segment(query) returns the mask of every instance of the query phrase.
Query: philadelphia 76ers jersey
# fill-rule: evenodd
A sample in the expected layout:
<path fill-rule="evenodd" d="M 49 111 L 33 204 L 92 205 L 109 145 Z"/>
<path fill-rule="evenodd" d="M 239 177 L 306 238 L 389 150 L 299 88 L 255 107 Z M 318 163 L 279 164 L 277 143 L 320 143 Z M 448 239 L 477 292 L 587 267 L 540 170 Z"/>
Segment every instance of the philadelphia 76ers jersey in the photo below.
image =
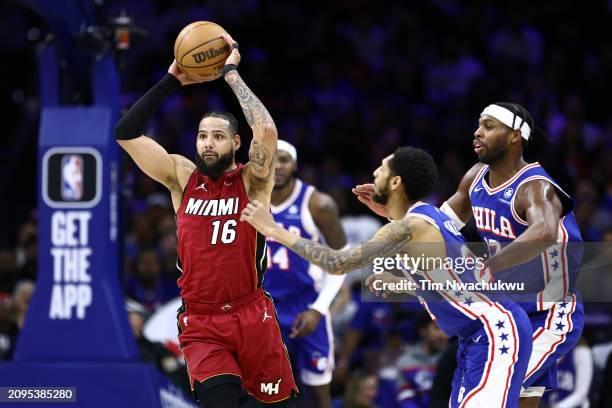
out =
<path fill-rule="evenodd" d="M 467 249 L 464 239 L 450 218 L 439 209 L 429 204 L 417 203 L 407 211 L 406 218 L 417 217 L 423 219 L 438 229 L 443 238 L 445 248 L 444 259 L 453 261 L 431 269 L 414 269 L 428 281 L 439 284 L 442 288 L 434 291 L 417 287 L 416 294 L 444 332 L 448 335 L 458 335 L 457 367 L 452 378 L 449 408 L 459 408 L 476 406 L 518 408 L 518 400 L 532 350 L 531 343 L 532 328 L 525 312 L 514 302 L 503 300 L 505 294 L 480 287 L 470 288 L 470 283 L 475 285 L 474 269 L 482 267 Z M 405 273 L 413 282 L 417 274 Z M 488 296 L 490 291 L 495 297 Z"/>
<path fill-rule="evenodd" d="M 321 268 L 317 267 L 274 240 L 267 238 L 268 258 L 268 267 L 264 283 L 265 290 L 271 294 L 275 301 L 295 300 L 302 299 L 308 302 L 314 302 L 320 289 L 324 272 Z M 315 188 L 296 179 L 293 191 L 286 201 L 277 206 L 271 204 L 271 211 L 276 222 L 289 231 L 303 238 L 320 242 L 320 234 L 309 211 L 309 202 Z"/>
<path fill-rule="evenodd" d="M 537 162 L 526 165 L 512 177 L 498 187 L 492 188 L 488 185 L 487 178 L 489 171 L 488 164 L 482 167 L 468 190 L 477 230 L 488 247 L 489 254 L 493 255 L 506 244 L 513 241 L 528 228 L 528 223 L 516 211 L 514 205 L 517 192 L 522 185 L 532 180 L 546 180 L 553 185 L 563 206 L 563 214 L 560 220 L 558 230 L 558 243 L 550 247 L 539 256 L 525 264 L 495 273 L 495 277 L 498 281 L 524 283 L 524 291 L 512 295 L 512 299 L 519 302 L 527 313 L 546 310 L 569 293 L 573 292 L 582 255 L 582 250 L 579 244 L 582 240 L 573 211 L 574 205 L 573 201 L 546 172 Z"/>
<path fill-rule="evenodd" d="M 445 259 L 452 259 L 454 263 L 432 270 L 404 274 L 418 284 L 420 280 L 424 278 L 430 282 L 442 284 L 443 290 L 431 290 L 426 286 L 416 290 L 417 295 L 424 306 L 443 331 L 449 336 L 457 335 L 465 336 L 482 326 L 481 316 L 490 314 L 492 309 L 498 309 L 511 310 L 514 305 L 510 302 L 505 302 L 506 297 L 502 294 L 489 291 L 461 289 L 477 282 L 474 277 L 475 263 L 463 263 L 469 253 L 463 236 L 457 229 L 452 220 L 443 212 L 435 206 L 421 202 L 416 202 L 408 211 L 405 217 L 417 217 L 427 221 L 439 230 L 444 240 Z M 457 284 L 448 285 L 452 282 Z"/>

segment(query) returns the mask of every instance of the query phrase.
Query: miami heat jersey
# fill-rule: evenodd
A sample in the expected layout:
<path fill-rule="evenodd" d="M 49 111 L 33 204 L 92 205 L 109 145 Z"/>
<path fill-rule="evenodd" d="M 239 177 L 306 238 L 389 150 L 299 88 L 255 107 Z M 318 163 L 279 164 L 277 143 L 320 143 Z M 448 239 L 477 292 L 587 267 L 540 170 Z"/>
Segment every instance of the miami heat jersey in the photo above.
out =
<path fill-rule="evenodd" d="M 242 178 L 243 165 L 239 163 L 236 170 L 222 174 L 218 179 L 212 179 L 195 170 L 190 177 L 177 213 L 178 252 L 179 259 L 177 265 L 183 273 L 177 281 L 181 291 L 181 297 L 187 301 L 202 303 L 221 303 L 242 297 L 254 291 L 261 286 L 262 277 L 267 265 L 264 237 L 260 234 L 248 223 L 240 221 L 240 214 L 249 202 Z"/>
<path fill-rule="evenodd" d="M 324 273 L 322 269 L 304 259 L 274 240 L 267 238 L 268 256 L 268 270 L 264 282 L 264 288 L 272 295 L 275 300 L 298 296 L 302 299 L 306 296 L 311 298 L 311 302 L 315 300 L 319 291 Z M 296 179 L 293 191 L 285 202 L 277 206 L 271 205 L 271 210 L 276 222 L 289 231 L 303 238 L 315 241 L 320 241 L 320 234 L 309 211 L 309 200 L 316 188 Z"/>
<path fill-rule="evenodd" d="M 478 232 L 487 245 L 489 254 L 493 255 L 506 244 L 513 241 L 528 228 L 528 223 L 516 211 L 514 205 L 517 192 L 522 185 L 533 180 L 546 180 L 553 185 L 563 206 L 563 215 L 560 220 L 558 230 L 558 244 L 550 247 L 540 256 L 525 264 L 496 273 L 495 277 L 498 281 L 524 283 L 525 287 L 522 293 L 513 294 L 513 300 L 518 301 L 527 313 L 549 309 L 555 302 L 560 300 L 573 291 L 582 253 L 581 247 L 574 243 L 580 243 L 582 240 L 576 220 L 572 211 L 574 206 L 573 200 L 554 181 L 537 162 L 526 165 L 511 178 L 497 187 L 491 188 L 487 181 L 489 166 L 483 166 L 470 187 L 469 192 L 472 209 Z"/>

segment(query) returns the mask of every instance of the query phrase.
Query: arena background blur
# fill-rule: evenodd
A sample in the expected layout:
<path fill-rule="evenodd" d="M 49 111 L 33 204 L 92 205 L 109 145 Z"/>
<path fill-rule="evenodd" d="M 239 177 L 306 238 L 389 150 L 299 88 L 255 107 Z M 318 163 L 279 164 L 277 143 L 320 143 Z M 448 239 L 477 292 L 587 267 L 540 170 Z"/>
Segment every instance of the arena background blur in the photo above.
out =
<path fill-rule="evenodd" d="M 345 0 L 298 2 L 287 1 L 225 0 L 168 2 L 159 0 L 94 1 L 99 23 L 125 16 L 134 24 L 128 48 L 119 50 L 92 36 L 80 38 L 80 45 L 94 53 L 115 52 L 122 86 L 121 105 L 125 109 L 162 76 L 171 62 L 174 38 L 183 26 L 194 20 L 212 20 L 226 28 L 239 43 L 243 57 L 239 72 L 271 111 L 281 138 L 292 142 L 299 151 L 299 177 L 335 196 L 345 222 L 358 219 L 381 223 L 350 195 L 351 186 L 368 181 L 381 159 L 402 144 L 423 147 L 435 157 L 440 169 L 440 183 L 428 201 L 438 204 L 451 195 L 464 172 L 476 161 L 471 144 L 479 113 L 488 103 L 505 100 L 522 103 L 549 137 L 532 140 L 526 152 L 527 161 L 538 160 L 576 200 L 576 214 L 585 242 L 612 241 L 612 123 L 610 95 L 612 88 L 612 0 L 512 2 L 433 0 L 429 1 Z M 0 329 L 0 356 L 9 361 L 23 320 L 36 271 L 37 249 L 36 180 L 39 167 L 37 149 L 40 110 L 36 50 L 42 43 L 56 41 L 46 20 L 18 1 L 1 2 L 0 39 L 3 59 L 1 88 L 2 130 L 0 157 Z M 123 204 L 124 263 L 120 274 L 127 295 L 142 304 L 131 308 L 145 318 L 177 295 L 176 244 L 175 225 L 169 196 L 162 186 L 142 174 L 125 155 L 120 168 Z M 234 97 L 222 80 L 181 89 L 170 97 L 157 112 L 146 131 L 171 152 L 193 157 L 195 128 L 202 113 L 211 109 L 227 109 L 240 118 L 240 133 L 247 142 L 250 133 Z M 587 309 L 585 336 L 591 346 L 611 342 L 612 311 L 608 303 Z M 391 308 L 389 322 L 380 326 L 377 362 L 395 345 L 397 331 L 413 327 L 414 317 Z M 69 104 L 90 103 L 92 96 L 75 73 L 62 72 L 62 100 Z M 358 295 L 343 294 L 336 327 L 338 337 L 360 326 L 350 321 L 362 305 Z M 381 370 L 367 359 L 352 359 L 349 367 Z M 160 362 L 167 350 L 151 348 Z M 603 372 L 607 355 L 594 359 Z M 473 227 L 467 226 L 468 238 L 478 240 Z M 335 396 L 341 394 L 344 383 L 334 387 Z M 238 157 L 244 161 L 247 150 L 243 145 Z M 399 342 L 417 341 L 404 334 Z M 610 382 L 601 373 L 599 383 Z"/>

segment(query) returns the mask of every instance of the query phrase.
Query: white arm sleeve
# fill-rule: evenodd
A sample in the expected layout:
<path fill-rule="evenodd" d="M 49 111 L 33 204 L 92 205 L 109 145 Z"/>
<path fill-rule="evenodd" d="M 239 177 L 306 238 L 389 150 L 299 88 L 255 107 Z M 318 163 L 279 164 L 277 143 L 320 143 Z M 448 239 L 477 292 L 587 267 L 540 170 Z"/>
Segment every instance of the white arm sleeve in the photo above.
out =
<path fill-rule="evenodd" d="M 588 395 L 593 375 L 593 361 L 591 351 L 587 346 L 578 346 L 574 351 L 572 357 L 574 361 L 575 371 L 575 386 L 573 392 L 564 399 L 553 406 L 556 408 L 569 408 L 581 406 L 584 401 L 588 399 Z"/>
<path fill-rule="evenodd" d="M 465 226 L 465 224 L 459 217 L 448 203 L 446 200 L 439 208 L 440 210 L 450 217 L 453 222 L 459 231 L 461 229 Z"/>
<path fill-rule="evenodd" d="M 330 306 L 341 287 L 345 279 L 346 275 L 332 275 L 326 272 L 325 273 L 323 285 L 315 302 L 309 308 L 319 311 L 323 315 L 327 314 Z M 345 250 L 349 248 L 348 244 L 339 250 Z"/>

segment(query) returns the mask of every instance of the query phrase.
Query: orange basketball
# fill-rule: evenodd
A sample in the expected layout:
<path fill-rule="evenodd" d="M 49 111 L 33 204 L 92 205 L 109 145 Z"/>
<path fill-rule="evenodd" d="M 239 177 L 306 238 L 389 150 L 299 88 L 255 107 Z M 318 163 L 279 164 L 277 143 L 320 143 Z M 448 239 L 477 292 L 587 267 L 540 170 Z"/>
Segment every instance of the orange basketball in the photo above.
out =
<path fill-rule="evenodd" d="M 176 38 L 174 49 L 174 56 L 182 71 L 191 77 L 211 81 L 220 77 L 220 71 L 231 52 L 231 46 L 223 39 L 222 34 L 226 32 L 222 27 L 212 22 L 204 21 L 198 21 L 190 24 L 183 28 Z"/>

